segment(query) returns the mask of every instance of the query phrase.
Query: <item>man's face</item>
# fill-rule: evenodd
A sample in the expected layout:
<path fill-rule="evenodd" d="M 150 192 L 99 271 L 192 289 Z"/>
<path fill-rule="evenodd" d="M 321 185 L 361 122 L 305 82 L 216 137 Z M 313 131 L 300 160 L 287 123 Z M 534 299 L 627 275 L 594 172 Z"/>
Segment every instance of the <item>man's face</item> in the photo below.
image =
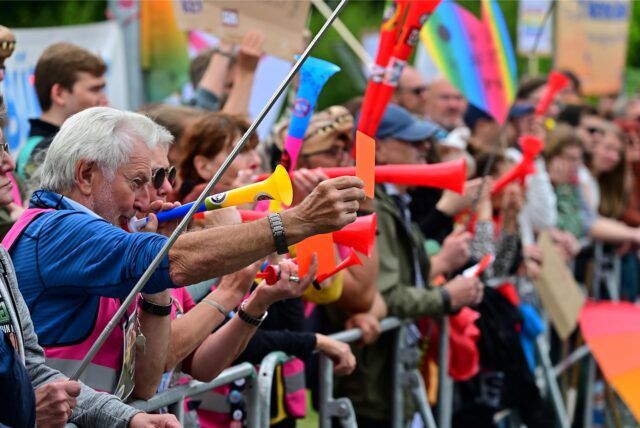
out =
<path fill-rule="evenodd" d="M 384 164 L 423 164 L 427 163 L 427 153 L 430 147 L 430 142 L 426 139 L 419 142 L 412 143 L 392 138 L 388 138 L 379 145 L 379 150 L 377 162 Z"/>
<path fill-rule="evenodd" d="M 78 72 L 76 81 L 73 85 L 71 91 L 67 92 L 66 103 L 64 107 L 69 116 L 91 107 L 104 106 L 108 106 L 108 99 L 105 92 L 106 82 L 104 76 L 98 77 L 86 72 Z"/>
<path fill-rule="evenodd" d="M 151 172 L 151 160 L 153 153 L 143 142 L 136 142 L 128 163 L 118 168 L 113 177 L 107 176 L 98 168 L 96 180 L 92 184 L 92 210 L 109 222 L 120 227 L 126 227 L 130 218 L 134 216 L 136 212 L 148 212 L 150 200 L 149 187 Z"/>
<path fill-rule="evenodd" d="M 412 69 L 410 69 L 405 72 L 403 71 L 398 87 L 395 93 L 395 100 L 397 104 L 403 107 L 410 112 L 419 116 L 423 116 L 427 114 L 428 87 L 418 72 Z"/>
<path fill-rule="evenodd" d="M 337 135 L 334 139 L 332 145 L 328 150 L 320 151 L 301 156 L 299 162 L 299 166 L 310 169 L 317 168 L 343 167 L 352 164 L 352 159 L 350 153 L 351 148 L 350 137 L 346 135 L 341 137 Z"/>
<path fill-rule="evenodd" d="M 0 206 L 5 206 L 13 202 L 12 188 L 12 184 L 7 175 L 7 174 L 15 169 L 15 165 L 9 153 L 3 151 L 6 147 L 3 133 L 0 127 L 0 144 L 3 148 L 2 157 L 0 163 Z"/>
<path fill-rule="evenodd" d="M 463 116 L 467 106 L 467 101 L 463 96 L 455 87 L 445 80 L 438 80 L 431 85 L 429 91 L 427 107 L 427 116 L 432 120 L 449 131 L 463 124 Z"/>
<path fill-rule="evenodd" d="M 152 151 L 152 155 L 150 160 L 151 166 L 152 176 L 157 170 L 170 168 L 166 150 L 159 145 Z M 165 179 L 160 188 L 156 189 L 153 182 L 149 182 L 149 188 L 150 202 L 153 202 L 157 200 L 167 201 L 167 197 L 173 190 L 165 174 Z"/>

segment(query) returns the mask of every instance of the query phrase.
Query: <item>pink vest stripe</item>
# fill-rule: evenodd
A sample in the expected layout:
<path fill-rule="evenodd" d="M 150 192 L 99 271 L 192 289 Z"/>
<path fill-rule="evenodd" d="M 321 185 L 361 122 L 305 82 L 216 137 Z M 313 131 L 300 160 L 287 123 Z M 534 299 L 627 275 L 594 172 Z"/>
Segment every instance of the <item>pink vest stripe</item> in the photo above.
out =
<path fill-rule="evenodd" d="M 306 417 L 306 387 L 304 367 L 304 362 L 297 358 L 283 364 L 283 372 L 285 391 L 284 403 L 286 407 L 287 413 L 292 417 L 298 419 Z"/>

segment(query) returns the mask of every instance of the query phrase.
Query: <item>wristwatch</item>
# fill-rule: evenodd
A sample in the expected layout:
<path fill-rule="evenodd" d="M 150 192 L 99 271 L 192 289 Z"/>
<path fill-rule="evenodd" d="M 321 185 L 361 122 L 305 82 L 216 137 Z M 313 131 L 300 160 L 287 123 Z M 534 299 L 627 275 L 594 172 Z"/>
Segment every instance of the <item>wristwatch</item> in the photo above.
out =
<path fill-rule="evenodd" d="M 145 299 L 141 295 L 141 300 L 142 304 L 141 306 L 142 310 L 153 315 L 160 316 L 167 316 L 171 314 L 172 307 L 173 303 L 173 299 L 171 296 L 169 304 L 165 305 L 156 304 Z"/>
<path fill-rule="evenodd" d="M 257 327 L 261 325 L 261 323 L 265 320 L 268 315 L 268 310 L 259 318 L 255 318 L 247 314 L 245 311 L 247 300 L 244 300 L 241 304 L 239 310 L 236 312 L 241 320 L 249 324 Z"/>
<path fill-rule="evenodd" d="M 451 302 L 451 297 L 449 291 L 443 287 L 440 287 L 439 290 L 442 298 L 443 306 L 443 312 L 446 314 L 452 314 L 457 312 L 453 310 Z"/>
<path fill-rule="evenodd" d="M 278 254 L 284 254 L 288 253 L 288 246 L 285 234 L 284 226 L 281 217 L 279 213 L 272 213 L 268 215 L 268 218 L 275 244 L 276 250 Z"/>

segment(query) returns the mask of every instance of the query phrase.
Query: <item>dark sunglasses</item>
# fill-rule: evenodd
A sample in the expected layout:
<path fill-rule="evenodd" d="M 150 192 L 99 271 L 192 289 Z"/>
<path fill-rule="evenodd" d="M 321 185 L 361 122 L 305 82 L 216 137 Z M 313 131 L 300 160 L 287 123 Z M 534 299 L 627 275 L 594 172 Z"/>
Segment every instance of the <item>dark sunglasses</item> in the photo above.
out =
<path fill-rule="evenodd" d="M 160 189 L 164 183 L 165 178 L 173 188 L 175 186 L 177 171 L 174 166 L 171 166 L 167 168 L 160 168 L 152 170 L 151 183 L 155 189 Z"/>
<path fill-rule="evenodd" d="M 409 88 L 403 88 L 403 91 L 408 92 L 416 96 L 420 96 L 420 95 L 428 90 L 428 87 L 426 86 L 417 86 L 419 87 Z"/>

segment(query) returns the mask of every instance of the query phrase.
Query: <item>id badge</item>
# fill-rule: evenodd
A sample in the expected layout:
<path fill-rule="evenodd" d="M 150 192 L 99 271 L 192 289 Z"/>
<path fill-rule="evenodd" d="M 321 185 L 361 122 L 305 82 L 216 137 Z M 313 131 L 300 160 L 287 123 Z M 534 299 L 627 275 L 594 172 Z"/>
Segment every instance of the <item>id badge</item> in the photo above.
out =
<path fill-rule="evenodd" d="M 124 401 L 129 397 L 133 390 L 135 385 L 135 370 L 136 344 L 136 340 L 139 334 L 139 324 L 137 316 L 137 311 L 134 310 L 128 318 L 123 326 L 123 348 L 124 352 L 122 366 L 119 379 L 115 391 L 115 395 Z"/>

